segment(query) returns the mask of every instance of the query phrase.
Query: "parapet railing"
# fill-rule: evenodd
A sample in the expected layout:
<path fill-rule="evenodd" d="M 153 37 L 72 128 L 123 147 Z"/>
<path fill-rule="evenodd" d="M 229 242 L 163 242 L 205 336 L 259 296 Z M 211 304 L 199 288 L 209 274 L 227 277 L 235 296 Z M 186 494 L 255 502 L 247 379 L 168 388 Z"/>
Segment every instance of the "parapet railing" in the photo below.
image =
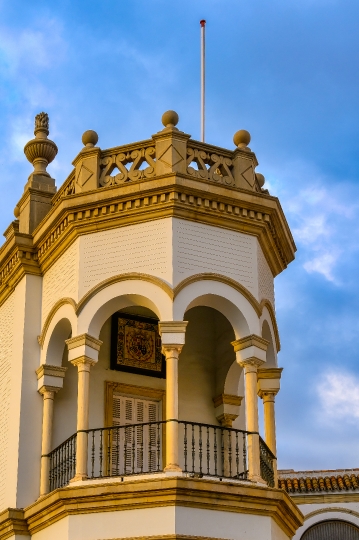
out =
<path fill-rule="evenodd" d="M 87 430 L 88 438 L 88 478 L 100 478 L 137 475 L 164 471 L 164 452 L 167 421 L 159 421 L 100 428 Z M 248 480 L 248 465 L 247 458 L 248 436 L 254 434 L 243 430 L 194 422 L 178 421 L 179 430 L 179 465 L 183 472 L 195 477 L 211 477 Z M 50 490 L 65 486 L 75 474 L 76 456 L 76 433 L 50 453 Z M 260 437 L 261 474 L 270 486 L 274 487 L 273 455 Z"/>
<path fill-rule="evenodd" d="M 180 135 L 175 133 L 156 135 L 151 139 L 103 150 L 96 147 L 83 149 L 74 161 L 75 169 L 53 197 L 52 204 L 57 205 L 62 198 L 73 194 L 101 188 L 125 184 L 130 182 L 153 178 L 174 172 L 192 177 L 205 182 L 220 184 L 234 189 L 238 188 L 261 192 L 261 183 L 254 170 L 257 164 L 255 156 L 248 148 L 237 148 L 233 150 L 229 150 L 193 140 L 184 134 Z"/>

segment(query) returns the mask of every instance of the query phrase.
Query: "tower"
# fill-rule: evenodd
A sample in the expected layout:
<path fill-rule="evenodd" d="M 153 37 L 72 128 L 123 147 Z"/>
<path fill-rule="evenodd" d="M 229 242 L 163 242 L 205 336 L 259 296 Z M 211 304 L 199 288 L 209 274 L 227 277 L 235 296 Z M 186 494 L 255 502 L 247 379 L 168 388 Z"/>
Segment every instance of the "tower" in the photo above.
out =
<path fill-rule="evenodd" d="M 55 144 L 48 139 L 48 117 L 43 113 L 36 118 L 35 138 L 24 149 L 35 169 L 14 212 L 17 218 L 7 229 L 0 257 L 1 420 L 0 463 L 3 472 L 0 489 L 0 538 L 83 540 L 126 538 L 162 538 L 289 539 L 303 520 L 300 512 L 284 490 L 278 489 L 276 468 L 275 403 L 281 372 L 276 360 L 280 345 L 275 313 L 273 280 L 294 258 L 295 246 L 279 201 L 264 189 L 264 177 L 255 171 L 257 159 L 249 147 L 250 133 L 241 130 L 234 135 L 234 151 L 198 142 L 177 128 L 178 114 L 168 110 L 162 117 L 164 128 L 147 140 L 105 150 L 97 146 L 98 136 L 93 130 L 83 133 L 84 147 L 73 161 L 74 169 L 57 192 L 45 168 L 58 152 Z M 258 398 L 263 400 L 265 425 L 264 441 L 258 431 Z"/>

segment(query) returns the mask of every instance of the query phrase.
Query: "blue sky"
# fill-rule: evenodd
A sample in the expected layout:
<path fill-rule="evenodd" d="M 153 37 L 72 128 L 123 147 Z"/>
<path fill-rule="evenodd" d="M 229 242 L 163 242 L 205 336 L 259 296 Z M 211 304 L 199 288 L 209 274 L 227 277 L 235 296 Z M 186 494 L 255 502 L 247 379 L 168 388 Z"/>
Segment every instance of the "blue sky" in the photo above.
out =
<path fill-rule="evenodd" d="M 252 136 L 251 146 L 261 164 L 257 169 L 265 175 L 270 192 L 280 198 L 298 247 L 297 258 L 276 281 L 277 314 L 283 347 L 278 360 L 285 369 L 277 405 L 279 468 L 310 469 L 358 467 L 359 424 L 359 227 L 357 217 L 359 206 L 359 35 L 358 31 L 359 7 L 357 0 L 250 0 L 170 0 L 68 0 L 48 1 L 0 0 L 0 224 L 3 231 L 13 218 L 13 210 L 32 168 L 23 155 L 23 146 L 32 136 L 34 115 L 43 110 L 50 114 L 51 138 L 59 145 L 59 155 L 49 169 L 59 186 L 71 171 L 71 162 L 81 148 L 81 134 L 88 128 L 99 132 L 99 146 L 106 148 L 149 137 L 161 128 L 160 118 L 165 109 L 175 109 L 180 115 L 180 128 L 199 139 L 199 19 L 207 18 L 207 142 L 232 149 L 232 135 L 239 129 L 248 129 Z"/>

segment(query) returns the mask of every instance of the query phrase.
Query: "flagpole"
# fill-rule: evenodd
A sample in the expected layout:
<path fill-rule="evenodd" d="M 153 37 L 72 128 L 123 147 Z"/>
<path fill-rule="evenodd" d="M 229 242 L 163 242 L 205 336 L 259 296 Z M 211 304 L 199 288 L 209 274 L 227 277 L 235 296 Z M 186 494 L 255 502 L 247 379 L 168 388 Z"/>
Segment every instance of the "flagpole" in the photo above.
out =
<path fill-rule="evenodd" d="M 201 27 L 201 141 L 204 142 L 205 138 L 205 27 L 206 21 L 201 19 L 200 23 Z"/>

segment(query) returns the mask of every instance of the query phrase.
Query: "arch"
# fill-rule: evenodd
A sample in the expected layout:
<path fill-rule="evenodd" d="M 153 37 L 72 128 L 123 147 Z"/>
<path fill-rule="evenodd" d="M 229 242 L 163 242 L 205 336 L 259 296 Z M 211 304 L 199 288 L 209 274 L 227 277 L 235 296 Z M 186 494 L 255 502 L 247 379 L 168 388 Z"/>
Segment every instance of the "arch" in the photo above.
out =
<path fill-rule="evenodd" d="M 352 509 L 341 506 L 329 506 L 313 510 L 304 516 L 305 520 L 303 526 L 299 528 L 295 536 L 295 540 L 301 540 L 307 531 L 312 527 L 318 523 L 330 520 L 340 520 L 348 522 L 358 527 L 359 527 L 359 512 Z M 345 502 L 349 501 L 348 497 Z"/>
<path fill-rule="evenodd" d="M 172 301 L 167 291 L 156 283 L 138 279 L 124 280 L 121 279 L 99 288 L 93 292 L 81 309 L 77 308 L 78 316 L 77 330 L 79 334 L 87 333 L 98 339 L 102 327 L 105 322 L 112 314 L 121 309 L 132 306 L 140 306 L 147 307 L 157 315 L 160 320 L 173 320 Z"/>
<path fill-rule="evenodd" d="M 179 290 L 176 289 L 173 311 L 174 320 L 183 320 L 186 311 L 195 306 L 205 306 L 213 308 L 222 313 L 229 321 L 233 328 L 236 339 L 252 334 L 260 335 L 259 315 L 247 298 L 239 290 L 231 288 L 230 284 L 215 280 L 206 279 L 202 281 L 190 281 Z"/>
<path fill-rule="evenodd" d="M 271 329 L 270 328 L 267 320 L 265 318 L 262 324 L 262 337 L 268 341 L 269 342 L 267 350 L 265 367 L 277 367 L 277 360 L 273 341 Z"/>
<path fill-rule="evenodd" d="M 77 320 L 75 312 L 75 302 L 71 299 L 64 299 L 56 303 L 46 319 L 41 336 L 39 336 L 39 342 L 41 346 L 41 364 L 61 365 L 62 355 L 64 348 L 64 341 L 69 338 L 70 334 L 76 334 L 77 324 Z"/>
<path fill-rule="evenodd" d="M 142 273 L 124 273 L 113 276 L 101 282 L 95 286 L 89 291 L 84 295 L 77 305 L 76 309 L 76 313 L 79 314 L 83 309 L 88 302 L 92 298 L 99 292 L 105 288 L 117 283 L 124 281 L 138 280 L 146 282 L 151 283 L 159 287 L 165 291 L 172 300 L 173 296 L 173 291 L 171 287 L 165 282 L 161 279 L 151 275 Z"/>
<path fill-rule="evenodd" d="M 310 526 L 301 536 L 301 540 L 328 540 L 338 538 L 344 538 L 347 540 L 359 540 L 359 528 L 354 524 L 348 521 L 340 519 L 326 519 L 318 522 Z"/>
<path fill-rule="evenodd" d="M 273 333 L 276 345 L 276 351 L 279 352 L 281 348 L 280 339 L 278 328 L 276 320 L 275 313 L 274 309 L 271 303 L 267 300 L 262 300 L 260 304 L 261 312 L 261 318 L 266 318 L 269 316 L 268 322 L 270 321 L 269 325 Z"/>

